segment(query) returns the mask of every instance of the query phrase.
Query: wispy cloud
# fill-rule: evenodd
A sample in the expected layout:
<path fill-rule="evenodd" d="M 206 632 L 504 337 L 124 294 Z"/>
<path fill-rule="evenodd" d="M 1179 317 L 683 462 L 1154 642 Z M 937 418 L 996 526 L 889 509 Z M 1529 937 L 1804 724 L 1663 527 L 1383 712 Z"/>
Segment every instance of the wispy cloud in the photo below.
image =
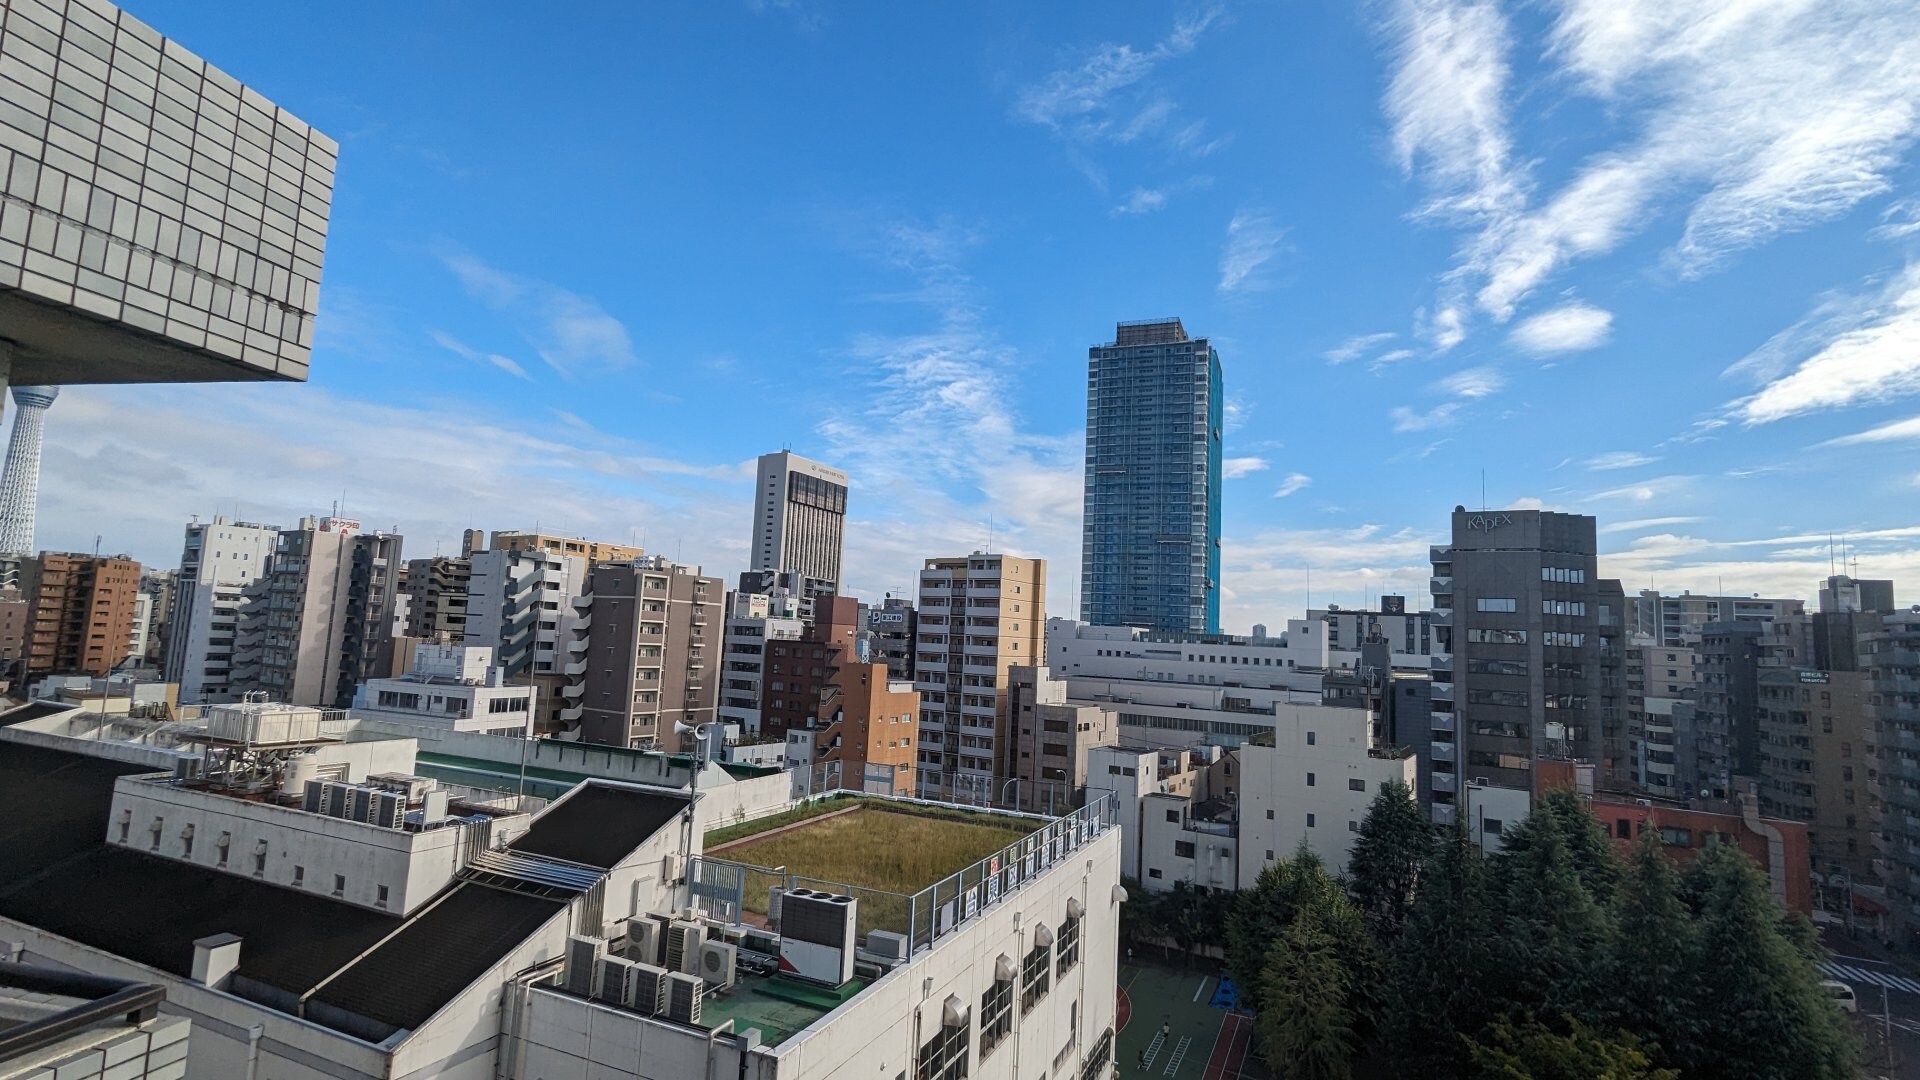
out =
<path fill-rule="evenodd" d="M 1013 113 L 1018 119 L 1047 127 L 1063 138 L 1076 143 L 1105 142 L 1126 143 L 1169 128 L 1178 110 L 1176 103 L 1147 84 L 1148 77 L 1164 63 L 1192 52 L 1205 32 L 1221 16 L 1221 9 L 1215 5 L 1177 22 L 1167 38 L 1143 50 L 1124 43 L 1103 43 L 1083 53 L 1077 61 L 1022 89 L 1016 96 Z M 1202 139 L 1204 127 L 1195 132 L 1191 122 L 1173 130 L 1174 141 Z"/>
<path fill-rule="evenodd" d="M 1579 163 L 1560 187 L 1535 202 L 1530 169 L 1515 163 L 1511 114 L 1528 88 L 1513 88 L 1507 56 L 1519 46 L 1492 0 L 1402 0 L 1387 26 L 1393 37 L 1395 74 L 1383 101 L 1401 160 L 1434 190 L 1424 212 L 1464 222 L 1470 230 L 1454 268 L 1443 280 L 1443 302 L 1457 313 L 1462 296 L 1498 321 L 1572 262 L 1611 253 L 1677 204 L 1685 222 L 1667 253 L 1668 267 L 1685 277 L 1708 272 L 1736 253 L 1834 217 L 1888 189 L 1890 176 L 1920 131 L 1920 7 L 1872 0 L 1732 5 L 1711 11 L 1666 0 L 1556 0 L 1544 50 L 1558 77 L 1600 104 L 1627 135 Z"/>
<path fill-rule="evenodd" d="M 1226 294 L 1264 289 L 1271 284 L 1260 270 L 1279 253 L 1285 232 L 1267 213 L 1241 210 L 1229 223 L 1220 265 L 1219 292 Z"/>
<path fill-rule="evenodd" d="M 1589 497 L 1597 501 L 1649 502 L 1656 499 L 1679 496 L 1690 490 L 1697 478 L 1689 475 L 1667 475 L 1596 493 Z"/>
<path fill-rule="evenodd" d="M 1417 354 L 1415 350 L 1406 348 L 1400 348 L 1383 352 L 1373 358 L 1368 365 L 1369 370 L 1375 372 L 1395 364 L 1414 358 Z"/>
<path fill-rule="evenodd" d="M 1389 411 L 1396 433 L 1425 431 L 1448 426 L 1452 424 L 1460 407 L 1457 402 L 1447 402 L 1422 412 L 1406 406 L 1397 406 Z"/>
<path fill-rule="evenodd" d="M 1637 532 L 1649 529 L 1697 523 L 1707 520 L 1701 517 L 1689 516 L 1669 516 L 1610 522 L 1599 527 L 1598 531 L 1603 534 L 1613 534 L 1625 532 Z"/>
<path fill-rule="evenodd" d="M 1289 497 L 1311 485 L 1313 479 L 1304 473 L 1294 472 L 1284 478 L 1274 493 L 1274 497 L 1279 498 Z"/>
<path fill-rule="evenodd" d="M 487 364 L 515 377 L 531 381 L 531 377 L 520 364 L 508 357 L 495 353 L 484 353 L 468 346 L 444 332 L 436 330 L 430 334 L 435 343 L 469 361 Z"/>
<path fill-rule="evenodd" d="M 1749 357 L 1729 370 L 1756 370 L 1785 356 L 1775 342 L 1787 341 L 1786 349 L 1812 350 L 1790 370 L 1773 378 L 1756 393 L 1733 404 L 1733 413 L 1748 425 L 1768 423 L 1799 415 L 1920 393 L 1920 265 L 1914 265 L 1892 279 L 1875 296 L 1847 304 L 1826 303 L 1814 313 L 1811 331 L 1804 325 L 1785 332 L 1761 350 L 1774 353 L 1764 359 Z"/>
<path fill-rule="evenodd" d="M 1111 216 L 1125 216 L 1146 214 L 1163 208 L 1167 201 L 1167 195 L 1161 190 L 1135 187 L 1126 199 L 1111 210 Z"/>
<path fill-rule="evenodd" d="M 1595 348 L 1605 343 L 1610 336 L 1613 316 L 1610 312 L 1581 303 L 1575 302 L 1534 315 L 1518 323 L 1510 333 L 1509 340 L 1514 347 L 1533 355 L 1547 355 Z"/>
<path fill-rule="evenodd" d="M 1817 447 L 1834 447 L 1895 441 L 1920 440 L 1920 415 L 1904 420 L 1891 422 L 1856 433 L 1827 440 L 1818 444 Z"/>
<path fill-rule="evenodd" d="M 1440 380 L 1433 387 L 1440 392 L 1460 398 L 1475 399 L 1491 396 L 1504 388 L 1507 382 L 1499 371 L 1489 366 L 1481 366 L 1462 370 Z"/>
<path fill-rule="evenodd" d="M 636 362 L 631 337 L 625 325 L 589 297 L 539 279 L 502 270 L 461 249 L 449 247 L 441 253 L 441 260 L 475 299 L 509 316 L 543 361 L 565 378 L 585 369 L 626 367 Z"/>
<path fill-rule="evenodd" d="M 1256 456 L 1225 458 L 1222 464 L 1222 474 L 1225 479 L 1238 479 L 1269 468 L 1270 464 L 1267 459 Z"/>
<path fill-rule="evenodd" d="M 1354 336 L 1321 354 L 1328 362 L 1336 365 L 1352 361 L 1370 353 L 1373 349 L 1396 338 L 1396 334 L 1392 332 L 1380 332 Z"/>
<path fill-rule="evenodd" d="M 1586 460 L 1584 464 L 1587 469 L 1597 471 L 1619 470 L 1638 467 L 1658 462 L 1660 457 L 1634 451 L 1614 451 L 1597 455 Z"/>

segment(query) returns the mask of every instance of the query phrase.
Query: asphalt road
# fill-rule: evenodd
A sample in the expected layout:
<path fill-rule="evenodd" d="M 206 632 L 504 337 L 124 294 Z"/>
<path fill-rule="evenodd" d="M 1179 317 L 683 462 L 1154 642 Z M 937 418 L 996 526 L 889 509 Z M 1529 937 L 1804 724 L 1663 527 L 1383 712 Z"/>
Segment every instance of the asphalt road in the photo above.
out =
<path fill-rule="evenodd" d="M 1859 1011 L 1852 1017 L 1869 1051 L 1868 1076 L 1920 1080 L 1920 971 L 1915 971 L 1911 962 L 1892 956 L 1872 942 L 1852 939 L 1843 931 L 1828 927 L 1822 933 L 1822 942 L 1833 953 L 1825 975 L 1854 987 Z M 1888 1035 L 1891 1039 L 1892 1067 L 1888 1065 Z"/>

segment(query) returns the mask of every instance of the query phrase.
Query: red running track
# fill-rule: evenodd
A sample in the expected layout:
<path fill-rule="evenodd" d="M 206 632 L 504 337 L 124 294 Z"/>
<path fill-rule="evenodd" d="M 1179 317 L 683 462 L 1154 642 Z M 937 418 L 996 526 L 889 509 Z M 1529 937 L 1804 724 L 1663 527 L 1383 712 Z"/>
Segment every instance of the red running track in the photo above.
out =
<path fill-rule="evenodd" d="M 1115 1034 L 1117 1035 L 1124 1030 L 1130 1019 L 1132 1009 L 1130 997 L 1123 986 L 1117 989 L 1118 996 L 1115 1026 Z"/>
<path fill-rule="evenodd" d="M 1229 1012 L 1223 1022 L 1201 1080 L 1235 1080 L 1240 1074 L 1251 1039 L 1252 1027 L 1250 1020 L 1241 1014 Z"/>

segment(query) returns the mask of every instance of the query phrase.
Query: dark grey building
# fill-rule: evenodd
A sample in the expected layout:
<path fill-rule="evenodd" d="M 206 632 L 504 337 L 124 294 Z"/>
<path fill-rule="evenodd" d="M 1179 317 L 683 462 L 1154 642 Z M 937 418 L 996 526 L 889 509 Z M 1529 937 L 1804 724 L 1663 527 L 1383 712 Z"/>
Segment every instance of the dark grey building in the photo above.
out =
<path fill-rule="evenodd" d="M 1758 776 L 1760 761 L 1760 740 L 1756 699 L 1758 674 L 1766 626 L 1756 622 L 1721 622 L 1704 625 L 1698 653 L 1700 691 L 1697 713 L 1699 733 L 1698 755 L 1701 785 L 1714 799 L 1731 797 L 1733 776 Z"/>
<path fill-rule="evenodd" d="M 1531 791 L 1534 763 L 1542 758 L 1592 761 L 1608 774 L 1619 766 L 1606 760 L 1604 735 L 1611 719 L 1605 700 L 1618 678 L 1619 650 L 1602 647 L 1623 622 L 1617 582 L 1603 589 L 1596 568 L 1596 523 L 1593 517 L 1534 510 L 1472 511 L 1457 506 L 1452 516 L 1452 544 L 1432 549 L 1433 624 L 1446 638 L 1450 657 L 1434 662 L 1430 724 L 1431 791 L 1436 822 L 1451 822 L 1466 785 Z"/>
<path fill-rule="evenodd" d="M 1920 929 L 1920 610 L 1883 616 L 1880 627 L 1866 634 L 1860 643 L 1866 677 L 1868 719 L 1877 732 L 1880 756 L 1882 856 L 1887 865 L 1889 900 L 1893 919 L 1902 941 L 1913 944 Z"/>
<path fill-rule="evenodd" d="M 724 628 L 725 587 L 719 578 L 702 576 L 699 568 L 652 557 L 623 562 L 600 562 L 589 571 L 586 593 L 572 604 L 578 613 L 567 655 L 579 658 L 568 669 L 569 681 L 561 689 L 563 722 L 578 732 L 580 741 L 649 749 L 680 750 L 685 744 L 676 728 L 696 728 L 717 719 L 720 653 Z"/>
<path fill-rule="evenodd" d="M 445 556 L 411 560 L 407 564 L 402 590 L 408 599 L 405 632 L 407 636 L 440 643 L 459 643 L 464 641 L 469 602 L 469 588 L 472 568 L 470 559 Z"/>
<path fill-rule="evenodd" d="M 859 640 L 866 653 L 865 662 L 887 664 L 890 678 L 911 681 L 913 677 L 918 628 L 918 616 L 912 602 L 904 598 L 889 596 L 879 605 L 860 604 Z"/>
<path fill-rule="evenodd" d="M 1219 355 L 1206 338 L 1190 338 L 1178 318 L 1118 323 L 1115 341 L 1090 347 L 1085 462 L 1081 620 L 1097 626 L 1132 626 L 1167 632 L 1218 633 L 1224 393 Z"/>

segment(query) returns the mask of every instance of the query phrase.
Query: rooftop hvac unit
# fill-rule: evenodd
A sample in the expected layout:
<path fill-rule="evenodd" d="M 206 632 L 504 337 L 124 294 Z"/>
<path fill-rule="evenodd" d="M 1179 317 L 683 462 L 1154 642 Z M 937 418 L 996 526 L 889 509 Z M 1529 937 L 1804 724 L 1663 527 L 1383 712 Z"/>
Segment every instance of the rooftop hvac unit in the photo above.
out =
<path fill-rule="evenodd" d="M 697 1025 L 701 1023 L 701 1008 L 705 984 L 700 978 L 694 975 L 681 973 L 671 973 L 666 976 L 667 990 L 667 1004 L 665 1012 L 668 1019 L 684 1024 Z"/>
<path fill-rule="evenodd" d="M 374 803 L 375 789 L 363 786 L 357 786 L 351 789 L 351 803 L 349 811 L 345 816 L 357 822 L 371 822 L 374 816 L 375 802 Z"/>
<path fill-rule="evenodd" d="M 384 828 L 397 829 L 401 827 L 406 806 L 404 796 L 394 791 L 380 791 L 375 794 L 372 823 Z"/>
<path fill-rule="evenodd" d="M 605 942 L 597 938 L 575 936 L 569 938 L 566 948 L 564 972 L 562 986 L 570 993 L 585 997 L 593 997 L 599 975 L 599 961 L 605 956 Z"/>
<path fill-rule="evenodd" d="M 905 935 L 894 932 L 879 930 L 870 930 L 866 936 L 865 951 L 876 958 L 890 963 L 903 962 L 907 959 L 907 939 Z"/>
<path fill-rule="evenodd" d="M 326 795 L 320 812 L 331 817 L 343 818 L 348 816 L 353 789 L 352 785 L 336 782 L 328 782 Z"/>
<path fill-rule="evenodd" d="M 784 899 L 781 947 L 781 969 L 803 979 L 830 986 L 840 986 L 852 979 L 858 902 L 853 897 L 805 889 L 790 891 Z"/>
<path fill-rule="evenodd" d="M 429 778 L 407 774 L 395 773 L 370 774 L 367 779 L 369 784 L 381 789 L 401 794 L 408 803 L 419 801 L 427 791 L 434 789 L 436 782 Z"/>
<path fill-rule="evenodd" d="M 626 1004 L 631 1009 L 644 1015 L 653 1016 L 667 1011 L 669 971 L 652 964 L 635 962 L 627 970 Z"/>
<path fill-rule="evenodd" d="M 698 975 L 708 986 L 722 990 L 729 989 L 734 985 L 738 946 L 727 943 L 708 942 L 700 950 Z"/>
<path fill-rule="evenodd" d="M 303 807 L 308 813 L 326 814 L 330 799 L 329 784 L 319 780 L 308 780 L 304 788 Z"/>
<path fill-rule="evenodd" d="M 667 929 L 666 954 L 666 968 L 670 971 L 689 974 L 695 973 L 701 947 L 705 942 L 705 924 L 675 919 Z"/>
<path fill-rule="evenodd" d="M 650 965 L 658 964 L 660 956 L 661 924 L 653 919 L 643 916 L 636 916 L 626 921 L 623 954 L 629 960 Z"/>
<path fill-rule="evenodd" d="M 177 759 L 174 764 L 173 774 L 176 781 L 185 781 L 198 779 L 201 774 L 204 759 L 196 757 L 182 757 Z"/>
<path fill-rule="evenodd" d="M 604 956 L 598 961 L 597 984 L 596 991 L 592 996 L 597 1000 L 623 1005 L 628 1003 L 629 979 L 634 964 L 620 957 Z"/>

